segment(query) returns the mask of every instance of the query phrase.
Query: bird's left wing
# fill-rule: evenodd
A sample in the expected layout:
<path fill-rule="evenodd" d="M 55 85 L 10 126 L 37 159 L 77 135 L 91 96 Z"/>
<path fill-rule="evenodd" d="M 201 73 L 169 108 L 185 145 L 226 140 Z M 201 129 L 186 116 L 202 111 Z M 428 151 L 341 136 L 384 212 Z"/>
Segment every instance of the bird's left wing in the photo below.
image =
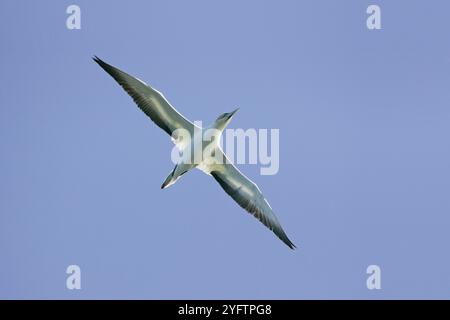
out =
<path fill-rule="evenodd" d="M 254 183 L 239 171 L 224 155 L 222 159 L 226 159 L 223 164 L 216 164 L 212 166 L 210 173 L 220 185 L 228 195 L 232 197 L 240 206 L 257 218 L 288 246 L 292 249 L 296 247 L 287 236 L 269 204 L 256 184 Z"/>
<path fill-rule="evenodd" d="M 194 130 L 194 124 L 181 115 L 164 97 L 161 93 L 151 87 L 142 81 L 124 72 L 113 66 L 108 64 L 97 57 L 93 57 L 94 61 L 100 65 L 104 70 L 114 78 L 133 99 L 140 109 L 154 122 L 162 129 L 174 138 L 173 133 L 176 129 L 182 128 L 188 130 L 192 137 Z"/>

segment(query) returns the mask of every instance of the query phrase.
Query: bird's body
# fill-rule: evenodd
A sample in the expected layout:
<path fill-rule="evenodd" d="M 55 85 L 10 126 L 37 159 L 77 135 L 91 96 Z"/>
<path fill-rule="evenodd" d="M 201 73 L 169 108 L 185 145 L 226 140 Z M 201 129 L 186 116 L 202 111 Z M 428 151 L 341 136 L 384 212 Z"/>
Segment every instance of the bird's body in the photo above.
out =
<path fill-rule="evenodd" d="M 179 151 L 180 156 L 176 162 L 175 166 L 161 186 L 162 190 L 174 184 L 180 177 L 191 169 L 196 168 L 213 177 L 217 181 L 227 194 L 233 198 L 238 204 L 252 214 L 271 230 L 287 245 L 292 249 L 296 247 L 286 235 L 267 201 L 257 186 L 237 169 L 226 156 L 223 152 L 219 143 L 221 134 L 231 120 L 237 109 L 232 112 L 222 114 L 209 127 L 200 128 L 185 118 L 171 106 L 161 93 L 139 80 L 95 57 L 94 60 L 122 86 L 146 115 L 171 136 Z"/>

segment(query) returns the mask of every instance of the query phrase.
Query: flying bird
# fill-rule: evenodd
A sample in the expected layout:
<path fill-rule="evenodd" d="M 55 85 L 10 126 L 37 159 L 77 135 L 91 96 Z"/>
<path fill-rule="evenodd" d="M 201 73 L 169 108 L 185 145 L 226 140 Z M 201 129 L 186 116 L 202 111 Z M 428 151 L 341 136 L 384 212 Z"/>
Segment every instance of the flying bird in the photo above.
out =
<path fill-rule="evenodd" d="M 220 147 L 218 139 L 213 139 L 208 143 L 193 138 L 198 130 L 203 133 L 207 129 L 214 129 L 221 133 L 230 122 L 238 109 L 231 112 L 221 114 L 212 125 L 206 128 L 200 128 L 180 114 L 165 98 L 161 93 L 142 81 L 126 73 L 94 56 L 93 60 L 111 76 L 115 79 L 118 83 L 132 98 L 137 105 L 153 122 L 170 135 L 180 150 L 197 147 L 204 151 L 207 146 L 213 151 L 208 155 L 224 159 L 222 162 L 206 161 L 211 159 L 204 158 L 198 163 L 187 161 L 186 157 L 181 157 L 179 161 L 163 183 L 161 187 L 163 189 L 173 184 L 184 174 L 193 168 L 197 168 L 214 178 L 228 195 L 236 201 L 239 205 L 258 219 L 289 247 L 294 250 L 294 245 L 287 236 L 269 204 L 256 184 L 239 171 L 226 156 Z M 180 134 L 180 129 L 187 131 L 192 139 L 181 139 Z"/>

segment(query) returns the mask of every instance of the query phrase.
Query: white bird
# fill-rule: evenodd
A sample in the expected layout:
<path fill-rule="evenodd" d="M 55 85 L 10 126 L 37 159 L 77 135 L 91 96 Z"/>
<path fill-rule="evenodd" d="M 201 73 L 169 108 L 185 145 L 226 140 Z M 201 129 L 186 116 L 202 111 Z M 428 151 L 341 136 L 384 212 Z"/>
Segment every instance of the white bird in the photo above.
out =
<path fill-rule="evenodd" d="M 257 218 L 289 247 L 294 250 L 295 245 L 290 241 L 269 204 L 261 192 L 257 185 L 240 172 L 227 158 L 220 147 L 218 139 L 215 139 L 208 144 L 213 151 L 214 156 L 218 155 L 225 160 L 220 163 L 208 161 L 204 158 L 198 163 L 192 163 L 184 157 L 180 160 L 161 186 L 162 190 L 175 183 L 179 177 L 191 169 L 196 167 L 214 178 L 229 196 L 233 198 L 239 205 Z M 142 81 L 106 63 L 96 56 L 92 59 L 97 63 L 122 86 L 125 91 L 130 95 L 141 110 L 155 123 L 176 141 L 180 142 L 177 136 L 178 129 L 185 129 L 193 137 L 196 130 L 203 132 L 208 128 L 199 128 L 180 114 L 165 98 L 162 94 Z M 237 110 L 220 115 L 210 127 L 217 130 L 221 133 L 229 123 Z M 206 146 L 204 141 L 197 141 L 193 138 L 188 141 L 182 141 L 177 147 L 181 149 L 192 148 L 196 144 L 201 143 L 200 149 L 204 150 Z"/>

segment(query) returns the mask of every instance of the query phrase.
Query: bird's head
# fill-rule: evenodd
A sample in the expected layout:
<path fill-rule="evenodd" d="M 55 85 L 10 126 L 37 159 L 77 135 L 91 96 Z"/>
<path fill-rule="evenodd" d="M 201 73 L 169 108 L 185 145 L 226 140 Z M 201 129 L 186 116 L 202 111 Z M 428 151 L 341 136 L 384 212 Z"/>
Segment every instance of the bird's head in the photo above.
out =
<path fill-rule="evenodd" d="M 234 115 L 239 109 L 240 108 L 238 108 L 233 111 L 228 113 L 224 113 L 219 116 L 215 121 L 215 125 L 214 126 L 216 129 L 223 130 L 229 123 Z"/>

